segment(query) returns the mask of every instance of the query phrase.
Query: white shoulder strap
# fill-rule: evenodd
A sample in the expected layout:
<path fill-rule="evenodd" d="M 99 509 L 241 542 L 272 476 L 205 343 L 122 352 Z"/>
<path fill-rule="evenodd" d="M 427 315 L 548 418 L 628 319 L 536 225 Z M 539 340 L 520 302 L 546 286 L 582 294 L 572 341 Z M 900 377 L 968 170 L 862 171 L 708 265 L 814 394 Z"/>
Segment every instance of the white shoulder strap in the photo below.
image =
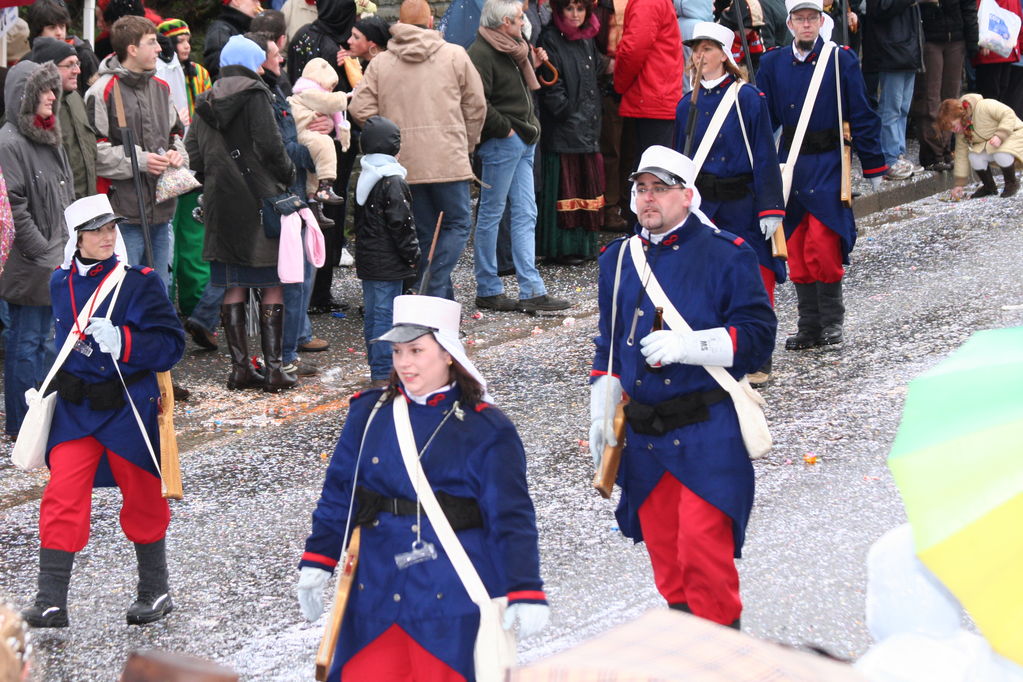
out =
<path fill-rule="evenodd" d="M 86 302 L 77 318 L 77 324 L 68 335 L 62 347 L 48 373 L 40 387 L 39 394 L 43 395 L 58 371 L 70 353 L 78 339 L 73 329 L 84 329 L 88 324 L 89 311 L 93 310 L 101 304 L 114 288 L 118 288 L 124 276 L 124 268 L 118 267 L 102 281 L 100 286 Z M 72 260 L 69 276 L 73 276 L 75 265 Z M 114 308 L 112 301 L 110 309 Z"/>
<path fill-rule="evenodd" d="M 735 81 L 726 91 L 722 99 L 719 103 L 703 136 L 693 160 L 699 172 L 732 106 L 737 100 L 738 91 L 741 86 L 741 82 Z M 698 83 L 696 87 L 701 87 Z"/>
<path fill-rule="evenodd" d="M 735 100 L 735 107 L 747 154 L 751 169 L 755 172 L 755 167 L 751 147 L 740 104 L 738 95 Z"/>
<path fill-rule="evenodd" d="M 418 499 L 456 572 L 467 591 L 470 599 L 482 609 L 492 608 L 491 599 L 483 582 L 464 549 L 439 504 L 421 466 L 409 417 L 407 401 L 400 393 L 392 401 L 395 429 L 403 462 Z"/>
<path fill-rule="evenodd" d="M 638 237 L 630 242 L 630 253 L 637 272 L 641 273 L 641 280 L 646 282 L 645 292 L 655 306 L 663 308 L 664 320 L 671 329 L 690 333 L 692 329 L 675 307 L 660 285 L 656 277 L 650 269 Z M 743 390 L 737 381 L 723 367 L 703 366 L 706 370 L 723 389 L 732 394 Z"/>
<path fill-rule="evenodd" d="M 835 42 L 825 41 L 820 55 L 815 66 L 804 103 L 801 110 L 786 162 L 782 164 L 783 200 L 787 203 L 791 190 L 792 181 L 795 167 L 813 108 L 817 100 L 817 96 L 832 52 L 835 48 Z"/>

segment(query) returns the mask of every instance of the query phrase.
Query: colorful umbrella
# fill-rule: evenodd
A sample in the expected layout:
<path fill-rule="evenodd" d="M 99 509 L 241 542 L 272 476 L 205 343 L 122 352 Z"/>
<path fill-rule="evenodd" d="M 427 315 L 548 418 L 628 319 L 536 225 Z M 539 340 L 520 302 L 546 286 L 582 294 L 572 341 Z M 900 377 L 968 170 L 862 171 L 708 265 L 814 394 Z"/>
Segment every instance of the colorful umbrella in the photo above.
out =
<path fill-rule="evenodd" d="M 941 364 L 911 381 L 902 420 L 888 460 L 911 522 L 918 556 L 961 602 L 995 651 L 1023 665 L 1023 327 L 978 332 Z"/>

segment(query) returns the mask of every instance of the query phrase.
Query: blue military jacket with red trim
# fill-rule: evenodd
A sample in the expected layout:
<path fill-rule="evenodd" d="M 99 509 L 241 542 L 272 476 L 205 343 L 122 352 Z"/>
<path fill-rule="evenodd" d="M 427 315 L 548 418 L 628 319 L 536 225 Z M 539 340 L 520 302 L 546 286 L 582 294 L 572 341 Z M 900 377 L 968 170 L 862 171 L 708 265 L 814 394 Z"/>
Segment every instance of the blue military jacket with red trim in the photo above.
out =
<path fill-rule="evenodd" d="M 762 366 L 773 352 L 777 322 L 762 281 L 754 252 L 742 239 L 724 231 L 716 231 L 692 216 L 659 244 L 646 244 L 646 260 L 673 305 L 694 331 L 724 326 L 733 339 L 734 361 L 729 373 L 738 380 Z M 709 406 L 707 420 L 673 430 L 662 436 L 639 434 L 628 428 L 618 481 L 623 491 L 616 513 L 622 533 L 638 542 L 642 539 L 637 510 L 666 471 L 732 519 L 736 554 L 740 552 L 753 499 L 753 472 L 730 398 Z M 651 331 L 654 305 L 645 294 L 640 297 L 641 284 L 624 238 L 611 243 L 600 257 L 599 294 L 600 319 L 592 372 L 595 376 L 607 372 L 610 346 L 614 342 L 614 373 L 631 400 L 650 405 L 688 394 L 720 388 L 703 366 L 671 363 L 656 373 L 649 372 L 640 350 L 640 340 Z M 613 331 L 611 327 L 612 295 L 619 251 L 625 248 Z M 639 310 L 633 344 L 627 343 L 638 300 Z"/>
<path fill-rule="evenodd" d="M 133 266 L 126 272 L 110 320 L 121 331 L 122 347 L 118 363 L 125 379 L 139 372 L 150 372 L 147 376 L 129 386 L 128 391 L 137 408 L 158 456 L 159 446 L 157 422 L 160 395 L 154 372 L 170 370 L 181 358 L 184 350 L 184 331 L 162 281 L 151 268 Z M 88 396 L 78 405 L 57 397 L 46 453 L 56 444 L 92 435 L 111 451 L 157 476 L 156 470 L 130 406 L 105 410 L 92 410 Z M 104 278 L 120 265 L 115 256 L 92 266 L 83 277 L 73 263 L 69 270 L 57 269 L 50 278 L 50 293 L 55 319 L 55 348 L 59 352 L 68 336 L 75 328 L 76 310 L 80 313 Z M 120 382 L 110 354 L 101 351 L 91 335 L 81 341 L 93 351 L 88 356 L 76 350 L 71 351 L 61 369 L 91 384 L 109 381 Z M 115 486 L 105 455 L 95 476 L 95 486 Z M 113 293 L 92 311 L 91 317 L 106 317 Z"/>
<path fill-rule="evenodd" d="M 765 96 L 754 86 L 744 83 L 738 93 L 738 104 L 743 116 L 744 133 L 734 106 L 725 119 L 700 171 L 723 179 L 752 174 L 751 193 L 740 199 L 720 202 L 704 195 L 700 209 L 719 227 L 744 238 L 754 250 L 761 265 L 773 271 L 776 282 L 784 282 L 787 276 L 784 262 L 772 256 L 771 243 L 763 237 L 759 220 L 765 217 L 783 218 L 785 214 L 780 171 Z M 692 153 L 699 149 L 711 120 L 729 87 L 736 81 L 727 75 L 722 82 L 712 88 L 701 88 L 698 99 Z M 683 154 L 687 140 L 686 129 L 692 95 L 691 91 L 685 95 L 678 105 L 675 130 L 675 149 Z M 744 138 L 749 138 L 749 151 Z"/>
<path fill-rule="evenodd" d="M 801 153 L 796 164 L 785 220 L 786 234 L 790 237 L 807 211 L 841 237 L 844 262 L 848 262 L 848 255 L 855 245 L 856 233 L 853 211 L 841 203 L 841 150 L 837 148 L 831 151 L 818 154 Z M 805 61 L 796 60 L 791 47 L 770 50 L 762 58 L 757 76 L 758 86 L 765 93 L 773 127 L 796 127 L 823 42 L 819 37 L 811 54 Z M 879 116 L 869 104 L 858 58 L 850 49 L 837 48 L 841 81 L 843 118 L 850 123 L 853 147 L 860 159 L 864 176 L 869 178 L 882 175 L 888 171 L 880 145 L 881 124 Z M 838 117 L 834 57 L 830 57 L 806 131 L 833 131 L 838 137 Z M 778 155 L 783 163 L 789 155 L 783 148 Z"/>
<path fill-rule="evenodd" d="M 525 453 L 515 427 L 499 409 L 487 403 L 461 408 L 462 420 L 453 415 L 437 430 L 460 396 L 457 388 L 433 395 L 424 406 L 410 401 L 408 406 L 417 448 L 422 448 L 437 431 L 420 460 L 433 490 L 478 501 L 484 527 L 456 531 L 457 535 L 492 597 L 507 596 L 510 602 L 546 603 L 541 580 L 534 508 L 527 489 Z M 421 519 L 423 541 L 433 543 L 439 557 L 399 570 L 394 556 L 409 551 L 416 536 L 416 517 L 381 512 L 374 522 L 363 527 L 358 567 L 330 678 L 335 680 L 342 664 L 395 623 L 423 647 L 467 678 L 472 680 L 474 644 L 480 613 L 468 596 L 425 514 Z M 371 390 L 353 397 L 347 419 L 330 462 L 300 564 L 332 571 L 340 556 L 358 460 L 357 484 L 388 498 L 416 499 L 401 457 L 390 402 L 383 405 L 366 425 L 382 390 Z M 360 460 L 358 451 L 365 431 L 365 446 Z"/>

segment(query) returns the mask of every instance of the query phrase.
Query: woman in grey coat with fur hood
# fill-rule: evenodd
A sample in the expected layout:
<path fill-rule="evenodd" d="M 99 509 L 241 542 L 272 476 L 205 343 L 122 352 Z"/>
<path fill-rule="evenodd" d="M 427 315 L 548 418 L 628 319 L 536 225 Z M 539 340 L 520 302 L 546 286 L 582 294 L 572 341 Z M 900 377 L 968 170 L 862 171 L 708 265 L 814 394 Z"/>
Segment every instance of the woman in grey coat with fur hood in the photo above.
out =
<path fill-rule="evenodd" d="M 62 146 L 57 112 L 62 91 L 59 71 L 52 61 L 42 65 L 23 60 L 10 69 L 5 84 L 6 122 L 0 130 L 0 166 L 5 176 L 15 227 L 15 239 L 0 281 L 0 297 L 9 302 L 10 326 L 4 363 L 4 378 L 6 417 L 5 432 L 12 436 L 18 434 L 27 409 L 23 393 L 41 382 L 54 359 L 52 314 L 49 295 L 49 281 L 52 271 L 61 263 L 68 234 L 63 211 L 74 199 L 74 184 L 68 158 Z"/>

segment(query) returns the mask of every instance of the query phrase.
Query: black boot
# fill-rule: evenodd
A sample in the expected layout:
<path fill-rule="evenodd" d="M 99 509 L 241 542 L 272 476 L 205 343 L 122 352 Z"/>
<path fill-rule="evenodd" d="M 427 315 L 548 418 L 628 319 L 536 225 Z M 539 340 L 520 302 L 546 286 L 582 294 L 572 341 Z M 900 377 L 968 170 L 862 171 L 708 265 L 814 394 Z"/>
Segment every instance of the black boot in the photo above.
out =
<path fill-rule="evenodd" d="M 316 201 L 331 205 L 339 205 L 344 203 L 344 197 L 336 194 L 333 189 L 334 179 L 319 179 L 317 189 L 313 197 Z"/>
<path fill-rule="evenodd" d="M 278 392 L 283 389 L 293 388 L 297 380 L 294 376 L 283 371 L 282 354 L 283 320 L 284 306 L 280 304 L 261 305 L 260 324 L 261 339 L 265 368 L 265 381 L 262 389 L 267 392 Z"/>
<path fill-rule="evenodd" d="M 137 558 L 139 579 L 137 592 L 139 597 L 128 609 L 126 618 L 128 625 L 139 625 L 155 622 L 171 612 L 174 607 L 169 592 L 165 538 L 152 543 L 134 545 Z"/>
<path fill-rule="evenodd" d="M 821 332 L 821 316 L 818 305 L 818 296 L 816 283 L 794 283 L 797 296 L 798 319 L 796 334 L 788 337 L 785 344 L 786 350 L 800 350 L 812 348 L 818 345 Z"/>
<path fill-rule="evenodd" d="M 741 618 L 737 618 L 736 620 L 727 626 L 737 631 L 741 631 Z"/>
<path fill-rule="evenodd" d="M 822 329 L 821 333 L 820 346 L 833 346 L 843 343 L 843 327 L 845 307 L 843 302 L 842 281 L 829 283 L 816 282 L 817 288 Z"/>
<path fill-rule="evenodd" d="M 973 199 L 996 195 L 997 193 L 997 186 L 990 168 L 975 171 L 982 183 L 981 187 L 976 190 L 969 198 Z"/>
<path fill-rule="evenodd" d="M 692 612 L 687 603 L 681 602 L 683 603 L 669 603 L 668 605 L 669 609 L 683 612 L 692 614 Z"/>
<path fill-rule="evenodd" d="M 1003 198 L 1008 198 L 1014 196 L 1017 192 L 1019 188 L 1018 179 L 1017 181 L 1014 164 L 1009 166 L 1001 167 L 1004 179 L 1004 187 L 1000 196 Z"/>
<path fill-rule="evenodd" d="M 232 366 L 231 372 L 227 381 L 227 388 L 234 390 L 262 387 L 265 381 L 264 376 L 255 370 L 248 354 L 246 320 L 246 303 L 223 304 L 221 309 L 225 338 L 231 358 Z"/>
<path fill-rule="evenodd" d="M 75 553 L 66 551 L 41 548 L 40 553 L 38 584 L 38 591 L 33 605 L 22 611 L 21 615 L 29 626 L 40 628 L 52 628 L 67 627 L 69 623 L 67 608 L 67 595 Z"/>
<path fill-rule="evenodd" d="M 321 228 L 330 228 L 336 225 L 335 221 L 329 218 L 323 213 L 322 206 L 319 201 L 309 200 L 308 203 L 310 209 L 316 221 Z"/>

